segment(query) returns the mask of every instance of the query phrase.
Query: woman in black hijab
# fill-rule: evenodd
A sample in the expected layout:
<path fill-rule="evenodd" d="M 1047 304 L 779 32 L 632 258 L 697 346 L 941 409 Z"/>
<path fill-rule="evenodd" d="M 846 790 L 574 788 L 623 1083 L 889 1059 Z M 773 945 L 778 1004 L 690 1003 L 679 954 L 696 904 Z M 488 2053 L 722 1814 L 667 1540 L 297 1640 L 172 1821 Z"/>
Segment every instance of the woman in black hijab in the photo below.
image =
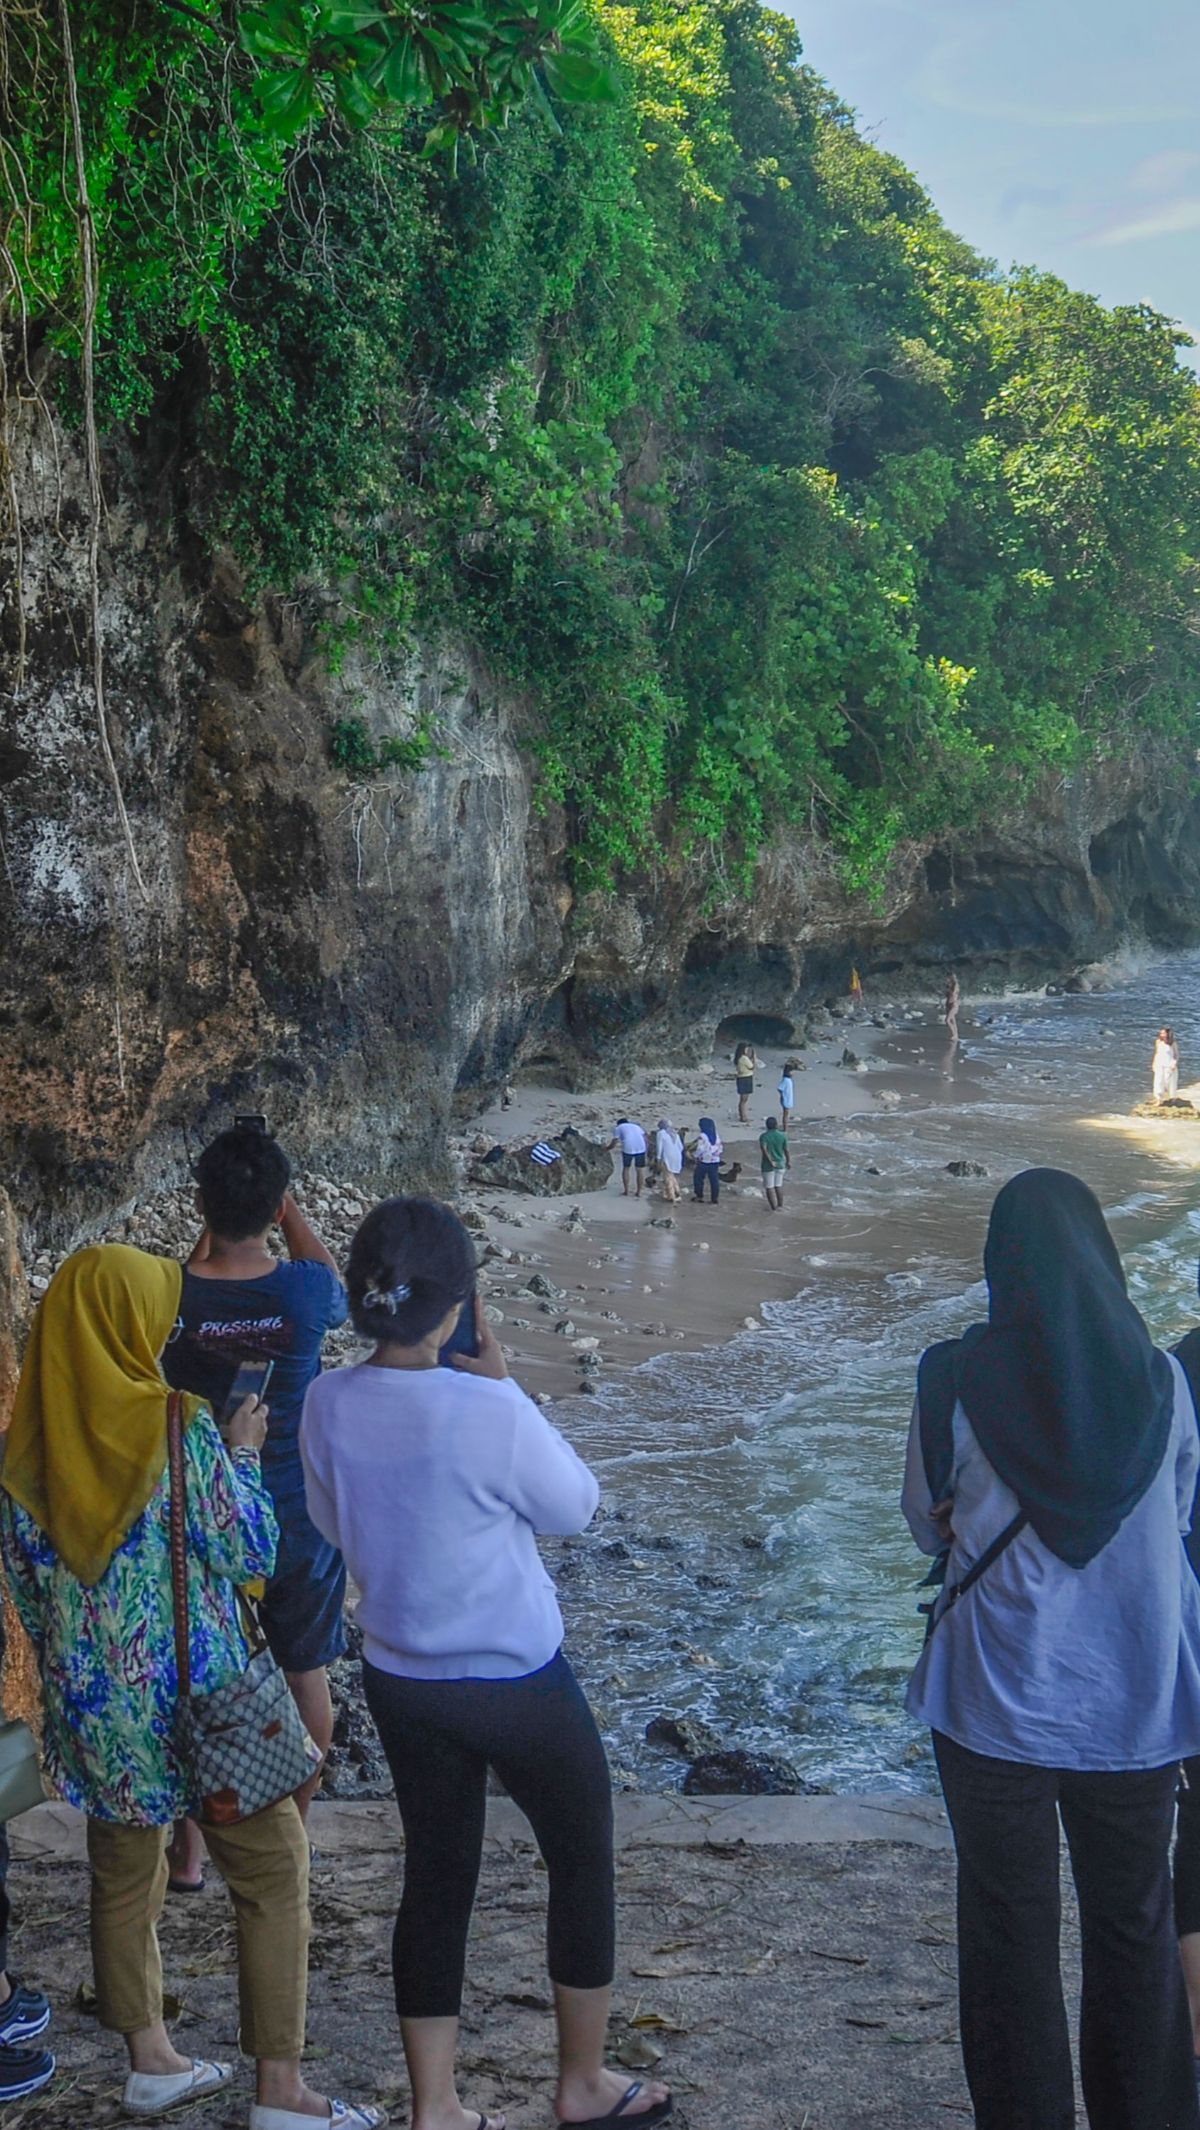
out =
<path fill-rule="evenodd" d="M 1200 1745 L 1200 1591 L 1182 1550 L 1200 1454 L 1183 1370 L 1154 1348 L 1133 1303 L 1098 1201 L 1078 1178 L 1045 1168 L 1018 1175 L 996 1197 L 986 1244 L 989 1320 L 922 1357 L 902 1505 L 919 1546 L 947 1556 L 945 1587 L 907 1697 L 910 1711 L 929 1723 L 958 1855 L 960 2013 L 964 2058 L 979 2130 L 1066 2130 L 1074 2122 L 1073 2075 L 1059 1964 L 1059 1824 L 1066 1833 L 1080 1908 L 1084 1974 L 1080 2038 L 1081 2077 L 1091 2130 L 1196 2130 L 1200 2123 L 1188 2016 L 1172 1922 L 1169 1855 L 1177 1761 Z"/>

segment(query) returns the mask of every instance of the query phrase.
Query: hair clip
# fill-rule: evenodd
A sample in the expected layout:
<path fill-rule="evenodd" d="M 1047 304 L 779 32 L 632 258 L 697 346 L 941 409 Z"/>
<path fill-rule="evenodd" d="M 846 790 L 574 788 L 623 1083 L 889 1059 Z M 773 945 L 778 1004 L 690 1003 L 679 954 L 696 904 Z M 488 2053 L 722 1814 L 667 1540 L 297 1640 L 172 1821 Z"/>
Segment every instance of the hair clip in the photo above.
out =
<path fill-rule="evenodd" d="M 362 1299 L 364 1307 L 369 1309 L 382 1308 L 390 1314 L 395 1314 L 399 1306 L 411 1296 L 411 1286 L 405 1281 L 390 1289 L 381 1289 L 375 1286 L 368 1287 L 364 1292 Z"/>

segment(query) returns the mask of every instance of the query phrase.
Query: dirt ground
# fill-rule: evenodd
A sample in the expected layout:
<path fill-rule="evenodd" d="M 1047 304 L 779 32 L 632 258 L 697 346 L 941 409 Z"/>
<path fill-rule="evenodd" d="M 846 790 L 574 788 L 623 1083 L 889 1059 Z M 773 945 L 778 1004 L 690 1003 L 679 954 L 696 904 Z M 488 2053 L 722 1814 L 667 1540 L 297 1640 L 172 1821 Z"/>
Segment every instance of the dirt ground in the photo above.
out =
<path fill-rule="evenodd" d="M 918 2130 L 972 2120 L 957 2048 L 952 1855 L 945 1849 L 882 1841 L 785 1845 L 697 1837 L 687 1846 L 628 1843 L 619 1854 L 620 1946 L 612 2032 L 614 2055 L 635 2074 L 654 2069 L 674 2086 L 680 2130 Z M 362 1807 L 354 1835 L 315 1868 L 309 2064 L 313 2082 L 346 2098 L 381 2102 L 397 2123 L 407 2121 L 407 2100 L 390 1989 L 388 1946 L 402 1862 L 388 1807 Z M 513 2130 L 551 2123 L 552 2025 L 541 1951 L 545 1880 L 532 1843 L 519 1828 L 489 1842 L 472 1937 L 460 2059 L 464 2104 L 506 2111 Z M 82 2006 L 88 1976 L 86 1870 L 79 1861 L 18 1861 L 13 1872 L 17 1969 L 52 1992 L 60 2076 L 47 2095 L 5 2111 L 5 2130 L 101 2130 L 119 2120 L 120 2050 Z M 181 2049 L 215 2057 L 236 2055 L 231 1910 L 218 1882 L 196 1901 L 169 1901 L 161 1932 L 167 1985 L 182 2000 L 173 2031 Z M 248 2065 L 226 2094 L 169 2118 L 215 2130 L 241 2130 L 251 2095 Z"/>

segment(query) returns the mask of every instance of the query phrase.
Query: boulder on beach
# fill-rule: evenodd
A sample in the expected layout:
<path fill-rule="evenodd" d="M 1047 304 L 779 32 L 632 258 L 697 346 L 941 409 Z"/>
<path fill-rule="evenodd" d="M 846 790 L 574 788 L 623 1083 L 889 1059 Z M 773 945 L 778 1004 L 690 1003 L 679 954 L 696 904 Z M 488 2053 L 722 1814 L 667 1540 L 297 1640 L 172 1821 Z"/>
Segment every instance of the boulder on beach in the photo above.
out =
<path fill-rule="evenodd" d="M 471 1184 L 477 1188 L 506 1189 L 539 1196 L 571 1195 L 602 1189 L 611 1181 L 614 1161 L 608 1149 L 567 1126 L 560 1134 L 531 1142 L 497 1146 L 485 1157 L 472 1161 L 469 1173 Z M 549 1162 L 542 1153 L 535 1157 L 535 1149 L 548 1149 L 559 1157 Z"/>
<path fill-rule="evenodd" d="M 650 1720 L 645 1729 L 646 1741 L 690 1762 L 695 1762 L 706 1756 L 719 1755 L 723 1750 L 723 1742 L 719 1734 L 711 1725 L 694 1716 L 662 1714 Z"/>
<path fill-rule="evenodd" d="M 752 1753 L 739 1748 L 703 1753 L 690 1767 L 680 1787 L 685 1795 L 760 1795 L 819 1794 L 788 1761 L 780 1756 Z"/>

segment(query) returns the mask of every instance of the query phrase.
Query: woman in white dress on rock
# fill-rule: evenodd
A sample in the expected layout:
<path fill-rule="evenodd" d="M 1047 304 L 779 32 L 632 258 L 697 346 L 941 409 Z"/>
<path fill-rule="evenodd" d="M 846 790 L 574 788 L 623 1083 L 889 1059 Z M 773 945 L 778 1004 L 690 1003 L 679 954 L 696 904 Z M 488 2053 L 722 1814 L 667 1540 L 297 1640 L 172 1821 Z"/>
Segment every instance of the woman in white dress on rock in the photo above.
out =
<path fill-rule="evenodd" d="M 1160 1102 L 1177 1096 L 1179 1077 L 1179 1048 L 1171 1029 L 1165 1025 L 1159 1031 L 1152 1059 L 1153 1093 L 1155 1101 Z"/>

